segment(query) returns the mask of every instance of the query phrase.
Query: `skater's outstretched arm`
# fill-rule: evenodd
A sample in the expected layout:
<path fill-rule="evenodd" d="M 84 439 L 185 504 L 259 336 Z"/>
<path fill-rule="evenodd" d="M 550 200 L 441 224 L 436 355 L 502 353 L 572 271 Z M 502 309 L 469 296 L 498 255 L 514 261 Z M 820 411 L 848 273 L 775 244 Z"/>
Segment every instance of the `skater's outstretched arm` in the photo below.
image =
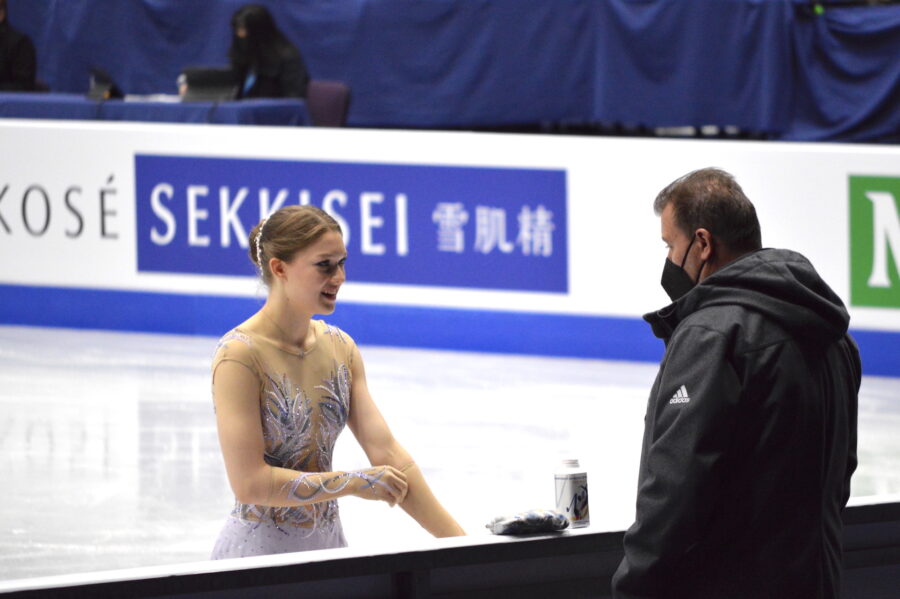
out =
<path fill-rule="evenodd" d="M 357 348 L 353 348 L 356 353 L 352 362 L 351 408 L 348 420 L 348 425 L 373 465 L 380 464 L 392 467 L 405 474 L 408 490 L 405 499 L 398 504 L 424 528 L 436 537 L 462 536 L 466 534 L 462 528 L 440 503 L 432 492 L 420 470 L 404 447 L 397 441 L 369 393 L 362 359 Z"/>

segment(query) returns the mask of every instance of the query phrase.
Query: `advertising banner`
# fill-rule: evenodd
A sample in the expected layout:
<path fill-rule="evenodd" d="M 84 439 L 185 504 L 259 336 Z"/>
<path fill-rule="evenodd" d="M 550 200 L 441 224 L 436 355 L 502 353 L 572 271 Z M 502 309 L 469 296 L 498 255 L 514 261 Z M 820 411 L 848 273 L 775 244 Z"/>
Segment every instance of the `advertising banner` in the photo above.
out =
<path fill-rule="evenodd" d="M 359 282 L 555 292 L 568 292 L 565 170 L 511 169 L 299 161 L 284 161 L 137 155 L 135 160 L 138 272 L 153 272 L 253 276 L 246 259 L 249 232 L 258 221 L 288 203 L 313 204 L 331 214 L 341 226 L 349 261 Z"/>
<path fill-rule="evenodd" d="M 849 176 L 851 279 L 850 297 L 852 305 L 900 309 L 900 215 L 900 177 Z"/>
<path fill-rule="evenodd" d="M 336 312 L 328 318 L 366 343 L 619 359 L 658 360 L 663 350 L 640 317 L 669 303 L 659 283 L 666 254 L 652 202 L 661 188 L 697 167 L 716 166 L 733 173 L 757 208 L 765 246 L 788 248 L 804 254 L 847 305 L 868 373 L 900 375 L 900 148 L 887 146 L 486 134 L 479 133 L 33 121 L 5 120 L 0 125 L 0 322 L 218 335 L 259 309 L 267 294 L 248 256 L 249 232 L 258 221 L 283 205 L 312 204 L 330 213 L 340 223 L 348 251 L 347 282 L 341 289 Z"/>

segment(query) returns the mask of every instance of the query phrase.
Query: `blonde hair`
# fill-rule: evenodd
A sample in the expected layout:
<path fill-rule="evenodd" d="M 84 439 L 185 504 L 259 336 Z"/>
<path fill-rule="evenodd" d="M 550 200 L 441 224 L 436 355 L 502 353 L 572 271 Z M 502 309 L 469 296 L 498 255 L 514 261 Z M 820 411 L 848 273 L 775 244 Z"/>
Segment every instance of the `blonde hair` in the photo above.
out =
<path fill-rule="evenodd" d="M 268 217 L 261 220 L 249 233 L 249 257 L 256 266 L 263 280 L 267 285 L 271 283 L 272 275 L 267 262 L 272 258 L 276 258 L 289 263 L 295 254 L 311 245 L 327 232 L 331 231 L 343 234 L 340 226 L 334 218 L 319 208 L 309 205 L 292 205 L 280 209 Z"/>

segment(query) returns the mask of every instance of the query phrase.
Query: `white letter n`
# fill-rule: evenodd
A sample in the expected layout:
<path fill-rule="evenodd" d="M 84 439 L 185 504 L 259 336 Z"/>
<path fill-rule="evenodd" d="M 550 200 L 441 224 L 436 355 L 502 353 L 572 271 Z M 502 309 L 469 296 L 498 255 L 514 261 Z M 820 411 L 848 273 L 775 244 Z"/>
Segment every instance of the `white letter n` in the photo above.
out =
<path fill-rule="evenodd" d="M 896 264 L 900 264 L 900 216 L 892 193 L 880 191 L 865 192 L 866 197 L 873 203 L 873 235 L 874 251 L 872 272 L 868 281 L 868 287 L 890 287 L 890 279 L 888 273 L 888 246 L 889 244 Z"/>

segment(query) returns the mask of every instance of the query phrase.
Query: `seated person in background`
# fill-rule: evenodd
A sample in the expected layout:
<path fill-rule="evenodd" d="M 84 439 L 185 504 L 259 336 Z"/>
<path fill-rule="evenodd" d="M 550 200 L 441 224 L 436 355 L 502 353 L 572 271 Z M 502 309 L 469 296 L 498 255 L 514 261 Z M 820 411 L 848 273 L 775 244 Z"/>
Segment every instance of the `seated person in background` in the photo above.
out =
<path fill-rule="evenodd" d="M 241 83 L 239 95 L 246 98 L 259 97 L 305 97 L 309 78 L 307 68 L 299 51 L 278 29 L 271 15 L 265 7 L 251 4 L 239 8 L 232 17 L 233 40 L 229 53 L 230 62 Z"/>
<path fill-rule="evenodd" d="M 10 26 L 7 19 L 7 5 L 6 0 L 0 0 L 0 91 L 31 91 L 35 90 L 36 66 L 36 55 L 34 45 L 28 36 L 18 31 Z"/>

